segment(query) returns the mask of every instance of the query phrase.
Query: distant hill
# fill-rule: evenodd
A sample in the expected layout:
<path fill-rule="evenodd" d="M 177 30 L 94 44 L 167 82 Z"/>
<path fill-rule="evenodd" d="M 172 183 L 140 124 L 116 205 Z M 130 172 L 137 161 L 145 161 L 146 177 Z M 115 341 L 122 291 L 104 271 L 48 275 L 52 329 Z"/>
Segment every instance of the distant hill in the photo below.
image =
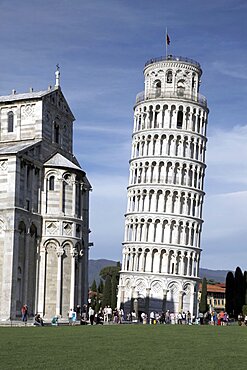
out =
<path fill-rule="evenodd" d="M 88 276 L 89 286 L 91 285 L 94 279 L 95 279 L 96 283 L 98 284 L 100 280 L 100 278 L 99 274 L 102 268 L 106 267 L 107 266 L 115 266 L 117 263 L 117 261 L 109 260 L 105 259 L 101 259 L 93 260 L 90 259 L 89 261 L 88 272 Z"/>
<path fill-rule="evenodd" d="M 213 270 L 204 268 L 200 268 L 199 270 L 201 278 L 206 277 L 207 280 L 213 280 L 217 282 L 224 283 L 226 278 L 226 276 L 229 270 Z"/>
<path fill-rule="evenodd" d="M 94 279 L 95 279 L 97 284 L 99 283 L 100 279 L 99 274 L 102 268 L 103 268 L 107 266 L 114 266 L 118 263 L 116 261 L 104 259 L 91 260 L 93 259 L 89 260 L 89 286 L 91 285 Z M 200 268 L 200 276 L 201 278 L 206 277 L 208 281 L 209 280 L 213 280 L 217 282 L 224 283 L 228 270 L 213 270 L 204 268 Z"/>

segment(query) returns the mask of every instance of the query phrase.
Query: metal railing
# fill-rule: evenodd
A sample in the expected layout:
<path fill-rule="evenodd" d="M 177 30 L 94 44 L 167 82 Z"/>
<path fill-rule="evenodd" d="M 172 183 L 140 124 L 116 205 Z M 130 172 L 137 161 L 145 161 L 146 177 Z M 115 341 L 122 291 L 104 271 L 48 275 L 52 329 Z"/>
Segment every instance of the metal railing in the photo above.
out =
<path fill-rule="evenodd" d="M 145 92 L 143 91 L 139 93 L 138 93 L 136 97 L 136 104 L 140 103 L 140 102 L 152 99 L 174 98 L 176 98 L 193 101 L 198 103 L 205 107 L 207 107 L 207 100 L 203 95 L 199 94 L 196 96 L 192 94 L 187 94 L 180 91 L 174 92 L 163 92 L 157 93 L 157 91 L 155 92 L 149 92 L 145 97 Z"/>
<path fill-rule="evenodd" d="M 145 67 L 151 64 L 161 61 L 180 61 L 188 63 L 193 65 L 200 69 L 202 69 L 201 68 L 200 64 L 196 61 L 192 59 L 180 56 L 166 55 L 168 56 L 162 56 L 155 58 L 153 58 L 149 60 L 145 63 Z"/>

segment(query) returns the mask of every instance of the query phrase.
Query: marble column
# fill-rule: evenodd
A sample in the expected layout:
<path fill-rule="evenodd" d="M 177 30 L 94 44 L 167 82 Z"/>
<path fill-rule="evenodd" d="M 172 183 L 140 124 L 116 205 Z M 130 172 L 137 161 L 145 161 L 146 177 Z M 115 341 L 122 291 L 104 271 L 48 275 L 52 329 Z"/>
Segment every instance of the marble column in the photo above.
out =
<path fill-rule="evenodd" d="M 64 251 L 62 248 L 57 251 L 57 258 L 58 256 L 57 263 L 57 285 L 56 304 L 56 314 L 57 316 L 61 316 L 62 312 L 61 301 L 62 283 L 62 258 Z"/>

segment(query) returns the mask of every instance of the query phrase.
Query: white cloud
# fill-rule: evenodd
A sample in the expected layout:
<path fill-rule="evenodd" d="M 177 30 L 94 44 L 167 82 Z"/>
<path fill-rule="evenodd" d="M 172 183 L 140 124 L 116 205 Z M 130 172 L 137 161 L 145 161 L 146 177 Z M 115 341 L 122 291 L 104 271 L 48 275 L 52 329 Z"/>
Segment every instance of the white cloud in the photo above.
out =
<path fill-rule="evenodd" d="M 247 139 L 247 125 L 243 126 L 235 126 L 227 131 L 223 129 L 216 129 L 209 138 L 207 153 L 207 160 L 206 160 L 208 167 L 206 177 L 211 183 L 217 180 L 221 185 L 217 184 L 219 189 L 220 190 L 215 192 L 223 192 L 226 183 L 233 184 L 236 186 L 235 191 L 239 190 L 238 186 L 247 185 L 247 149 L 246 145 Z"/>
<path fill-rule="evenodd" d="M 218 72 L 225 75 L 235 78 L 237 78 L 245 80 L 247 79 L 246 70 L 246 63 L 234 63 L 233 60 L 229 61 L 229 63 L 221 61 L 216 61 L 212 63 L 213 68 Z"/>

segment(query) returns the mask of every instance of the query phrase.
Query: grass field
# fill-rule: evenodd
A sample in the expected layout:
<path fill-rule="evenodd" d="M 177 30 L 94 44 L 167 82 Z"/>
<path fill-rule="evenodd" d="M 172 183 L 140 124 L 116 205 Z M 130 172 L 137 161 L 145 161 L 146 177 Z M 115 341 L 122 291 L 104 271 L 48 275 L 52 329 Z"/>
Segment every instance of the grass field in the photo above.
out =
<path fill-rule="evenodd" d="M 247 327 L 230 326 L 224 327 L 203 326 L 145 325 L 109 325 L 107 326 L 45 327 L 41 328 L 35 327 L 24 327 L 0 328 L 0 369 L 115 369 L 198 369 L 247 369 Z"/>

